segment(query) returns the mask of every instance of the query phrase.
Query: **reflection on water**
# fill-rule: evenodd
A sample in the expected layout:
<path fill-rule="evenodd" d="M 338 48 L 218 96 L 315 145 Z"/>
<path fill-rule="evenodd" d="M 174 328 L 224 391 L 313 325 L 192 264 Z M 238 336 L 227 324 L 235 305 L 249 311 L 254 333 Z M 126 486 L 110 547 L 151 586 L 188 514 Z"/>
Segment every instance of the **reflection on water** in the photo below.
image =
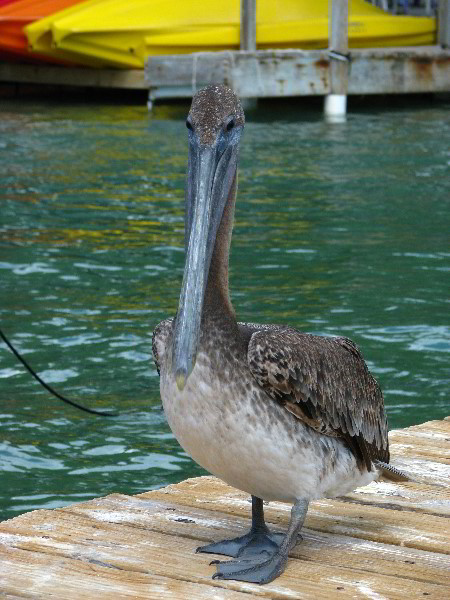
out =
<path fill-rule="evenodd" d="M 203 472 L 181 450 L 169 430 L 160 407 L 157 372 L 151 360 L 151 332 L 157 322 L 176 311 L 183 264 L 183 190 L 186 165 L 185 106 L 159 107 L 149 116 L 145 108 L 128 107 L 54 106 L 2 102 L 0 126 L 1 183 L 0 260 L 1 294 L 0 325 L 43 378 L 69 396 L 95 408 L 113 407 L 121 413 L 115 420 L 89 416 L 61 404 L 33 381 L 4 346 L 0 346 L 0 519 L 38 507 L 50 508 L 113 492 L 137 493 Z M 317 114 L 288 112 L 276 121 L 268 110 L 250 114 L 242 145 L 239 190 L 231 263 L 232 296 L 240 320 L 288 323 L 310 332 L 347 335 L 357 342 L 384 389 L 391 427 L 400 427 L 448 415 L 447 372 L 449 346 L 447 272 L 449 268 L 448 233 L 449 163 L 448 106 L 440 105 L 393 112 L 352 114 L 346 124 L 326 125 Z"/>

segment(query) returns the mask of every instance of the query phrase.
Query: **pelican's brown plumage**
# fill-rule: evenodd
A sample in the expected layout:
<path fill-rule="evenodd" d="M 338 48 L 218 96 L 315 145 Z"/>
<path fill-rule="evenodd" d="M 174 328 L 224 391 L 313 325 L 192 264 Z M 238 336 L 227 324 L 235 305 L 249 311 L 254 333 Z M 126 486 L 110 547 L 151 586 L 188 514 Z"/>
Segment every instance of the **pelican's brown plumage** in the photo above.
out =
<path fill-rule="evenodd" d="M 344 494 L 377 478 L 381 470 L 389 468 L 387 424 L 382 393 L 356 345 L 348 338 L 308 335 L 291 327 L 238 323 L 228 294 L 228 261 L 237 184 L 237 160 L 240 136 L 244 126 L 244 115 L 239 100 L 231 90 L 223 86 L 210 86 L 194 96 L 187 122 L 189 133 L 189 151 L 185 223 L 186 263 L 177 316 L 158 324 L 153 334 L 153 354 L 161 379 L 161 396 L 170 427 L 184 450 L 204 468 L 234 486 L 252 495 L 252 528 L 247 535 L 201 547 L 199 551 L 233 556 L 236 560 L 217 563 L 215 577 L 265 583 L 283 573 L 290 550 L 296 543 L 310 500 Z M 293 502 L 290 525 L 286 535 L 271 533 L 264 524 L 262 499 Z"/>

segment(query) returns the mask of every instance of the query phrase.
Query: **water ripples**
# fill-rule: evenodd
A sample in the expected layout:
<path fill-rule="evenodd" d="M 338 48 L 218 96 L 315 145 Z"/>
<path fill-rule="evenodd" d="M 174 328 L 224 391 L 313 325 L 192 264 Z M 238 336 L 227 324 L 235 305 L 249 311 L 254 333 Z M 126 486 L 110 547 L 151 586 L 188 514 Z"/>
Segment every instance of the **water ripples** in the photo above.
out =
<path fill-rule="evenodd" d="M 34 508 L 50 508 L 113 492 L 136 493 L 203 473 L 176 444 L 160 407 L 158 374 L 151 358 L 151 332 L 156 323 L 176 312 L 183 265 L 183 193 L 187 145 L 182 134 L 186 106 L 159 107 L 149 116 L 144 108 L 110 107 L 36 106 L 17 103 L 5 107 L 0 124 L 3 175 L 0 273 L 2 277 L 0 319 L 5 332 L 43 378 L 67 396 L 98 409 L 115 408 L 121 415 L 113 419 L 87 416 L 63 405 L 36 384 L 4 346 L 0 344 L 0 478 L 0 519 Z M 447 416 L 450 337 L 448 318 L 448 201 L 450 195 L 446 106 L 406 111 L 351 114 L 346 125 L 329 127 L 316 114 L 284 111 L 279 121 L 261 111 L 250 116 L 243 139 L 238 201 L 230 267 L 232 297 L 240 321 L 291 324 L 303 330 L 328 335 L 346 335 L 357 342 L 384 391 L 391 428 Z"/>

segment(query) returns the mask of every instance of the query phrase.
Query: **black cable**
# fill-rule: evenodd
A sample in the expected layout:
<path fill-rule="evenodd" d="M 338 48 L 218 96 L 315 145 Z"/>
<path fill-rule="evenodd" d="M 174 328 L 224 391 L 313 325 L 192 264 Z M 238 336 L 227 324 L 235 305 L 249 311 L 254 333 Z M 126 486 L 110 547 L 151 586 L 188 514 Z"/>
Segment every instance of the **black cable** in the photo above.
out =
<path fill-rule="evenodd" d="M 14 347 L 7 338 L 0 328 L 0 336 L 5 343 L 17 358 L 29 372 L 42 386 L 59 399 L 66 403 L 83 411 L 93 414 L 111 417 L 118 416 L 118 413 L 110 412 L 105 412 L 88 408 L 63 396 L 42 380 L 39 376 L 25 360 Z"/>

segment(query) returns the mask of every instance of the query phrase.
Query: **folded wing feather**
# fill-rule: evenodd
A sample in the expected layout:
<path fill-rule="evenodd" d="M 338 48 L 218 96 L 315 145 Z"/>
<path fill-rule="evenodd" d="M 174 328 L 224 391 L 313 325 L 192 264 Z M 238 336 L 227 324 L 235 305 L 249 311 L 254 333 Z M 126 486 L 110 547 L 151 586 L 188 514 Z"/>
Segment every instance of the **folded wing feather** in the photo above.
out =
<path fill-rule="evenodd" d="M 253 325 L 244 325 L 253 330 L 248 345 L 248 364 L 252 375 L 269 396 L 280 403 L 298 418 L 317 431 L 325 435 L 344 438 L 361 464 L 371 471 L 373 461 L 389 462 L 387 423 L 382 392 L 378 384 L 371 374 L 357 346 L 347 338 L 318 336 L 302 333 L 290 327 L 260 327 Z"/>

